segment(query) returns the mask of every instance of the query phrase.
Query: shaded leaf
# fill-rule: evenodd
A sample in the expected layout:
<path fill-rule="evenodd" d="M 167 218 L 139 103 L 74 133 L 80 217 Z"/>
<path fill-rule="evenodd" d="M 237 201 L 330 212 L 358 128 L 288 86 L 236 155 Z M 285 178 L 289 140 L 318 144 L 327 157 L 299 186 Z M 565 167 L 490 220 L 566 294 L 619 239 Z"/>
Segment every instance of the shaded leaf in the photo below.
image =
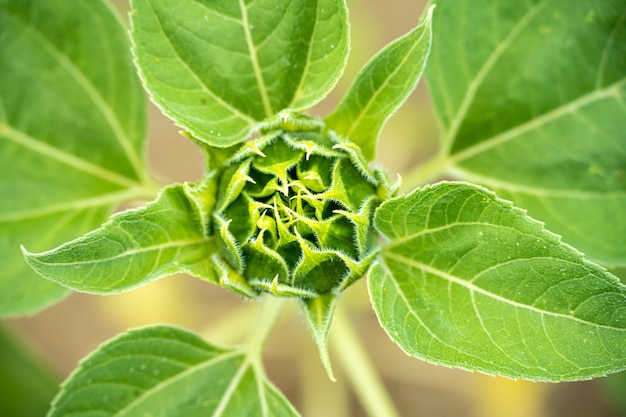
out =
<path fill-rule="evenodd" d="M 605 270 L 585 260 L 580 253 L 560 241 L 559 237 L 545 230 L 541 224 L 527 217 L 525 213 L 480 187 L 461 183 L 441 183 L 383 203 L 376 213 L 375 226 L 390 240 L 383 248 L 381 261 L 373 267 L 368 283 L 371 297 L 381 324 L 396 343 L 409 354 L 436 363 L 516 378 L 550 381 L 587 379 L 626 368 L 626 287 Z"/>
<path fill-rule="evenodd" d="M 145 196 L 148 182 L 143 155 L 146 110 L 143 95 L 130 58 L 128 39 L 120 22 L 108 4 L 100 0 L 78 0 L 70 3 L 51 0 L 0 1 L 0 129 L 0 242 L 0 314 L 32 313 L 60 298 L 67 290 L 37 276 L 28 268 L 19 251 L 19 244 L 25 244 L 36 250 L 43 250 L 75 237 L 99 225 L 118 202 Z"/>
<path fill-rule="evenodd" d="M 347 12 L 344 0 L 270 0 L 215 2 L 192 0 L 133 0 L 132 31 L 136 59 L 145 84 L 155 103 L 180 126 L 192 133 L 194 137 L 211 145 L 228 146 L 244 140 L 259 123 L 285 109 L 301 110 L 310 107 L 326 95 L 336 82 L 344 68 L 348 50 Z"/>
<path fill-rule="evenodd" d="M 185 193 L 185 186 L 175 185 L 164 189 L 156 201 L 142 208 L 128 210 L 114 216 L 100 228 L 49 251 L 36 254 L 25 251 L 26 261 L 38 273 L 50 280 L 77 291 L 104 294 L 116 293 L 133 288 L 174 273 L 187 273 L 216 283 L 209 255 L 217 251 L 213 240 L 204 236 L 205 229 L 196 215 L 196 209 Z"/>
<path fill-rule="evenodd" d="M 58 386 L 57 377 L 26 348 L 17 338 L 4 328 L 0 327 L 0 399 L 3 415 L 14 417 L 33 417 L 45 415 L 51 400 L 54 396 Z"/>
<path fill-rule="evenodd" d="M 352 142 L 358 144 L 368 160 L 374 160 L 376 153 L 376 146 L 379 134 L 388 118 L 396 111 L 413 91 L 424 69 L 431 44 L 431 19 L 433 7 L 430 7 L 422 23 L 407 34 L 391 43 L 378 53 L 359 73 L 348 91 L 337 107 L 326 119 L 327 126 L 346 137 Z"/>
<path fill-rule="evenodd" d="M 621 0 L 595 0 L 574 3 L 568 0 L 508 2 L 444 0 L 437 2 L 434 20 L 434 45 L 427 73 L 428 83 L 444 132 L 442 153 L 451 172 L 458 177 L 485 185 L 529 210 L 530 215 L 546 222 L 550 229 L 563 235 L 565 240 L 592 258 L 609 265 L 626 265 L 626 153 L 626 117 L 626 4 Z"/>
<path fill-rule="evenodd" d="M 109 341 L 82 361 L 81 365 L 64 383 L 52 406 L 49 417 L 124 416 L 182 417 L 199 416 L 298 416 L 297 412 L 266 378 L 259 364 L 250 360 L 242 351 L 219 348 L 209 344 L 193 333 L 172 326 L 153 326 L 129 331 Z"/>

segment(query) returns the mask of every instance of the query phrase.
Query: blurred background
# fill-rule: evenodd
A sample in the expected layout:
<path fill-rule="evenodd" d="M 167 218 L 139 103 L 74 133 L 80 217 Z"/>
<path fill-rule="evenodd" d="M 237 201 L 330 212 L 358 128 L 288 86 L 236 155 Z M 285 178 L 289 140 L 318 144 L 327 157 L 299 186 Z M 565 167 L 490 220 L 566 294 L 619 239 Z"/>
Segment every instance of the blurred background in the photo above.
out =
<path fill-rule="evenodd" d="M 157 323 L 171 323 L 199 332 L 215 344 L 241 343 L 254 321 L 258 306 L 209 284 L 184 276 L 173 276 L 128 293 L 107 297 L 73 294 L 58 304 L 32 317 L 7 320 L 0 338 L 0 414 L 9 417 L 42 416 L 58 385 L 77 365 L 78 361 L 108 339 L 129 328 Z M 340 305 L 378 371 L 401 416 L 474 417 L 626 417 L 626 374 L 586 382 L 549 384 L 514 381 L 430 365 L 407 356 L 391 343 L 379 326 L 369 303 L 363 279 L 344 293 Z M 269 376 L 305 417 L 366 416 L 337 360 L 333 360 L 337 382 L 329 381 L 320 363 L 315 346 L 295 305 L 290 305 L 273 332 L 267 345 L 266 360 Z M 330 112 L 357 72 L 377 50 L 416 25 L 425 6 L 422 0 L 351 0 L 350 4 L 352 51 L 347 70 L 336 89 L 326 100 L 311 111 L 311 115 L 322 116 Z M 437 122 L 428 101 L 425 85 L 422 81 L 417 90 L 386 126 L 379 144 L 379 162 L 393 174 L 402 173 L 431 156 L 437 150 Z M 179 134 L 179 129 L 152 107 L 150 116 L 149 161 L 155 177 L 164 183 L 191 181 L 201 177 L 203 165 L 202 157 L 196 146 Z M 29 405 L 14 414 L 3 414 L 1 405 L 17 399 Z M 129 0 L 115 0 L 116 5 L 126 20 Z M 24 382 L 30 389 L 21 392 L 18 382 Z M 331 360 L 336 357 L 331 336 Z"/>

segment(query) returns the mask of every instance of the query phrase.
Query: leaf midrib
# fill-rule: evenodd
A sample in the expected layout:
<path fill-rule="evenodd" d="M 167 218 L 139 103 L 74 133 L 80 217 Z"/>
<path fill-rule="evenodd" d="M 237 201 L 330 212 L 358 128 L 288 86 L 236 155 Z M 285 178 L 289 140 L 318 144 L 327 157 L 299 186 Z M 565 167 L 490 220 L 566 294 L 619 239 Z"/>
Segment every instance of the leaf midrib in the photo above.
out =
<path fill-rule="evenodd" d="M 114 415 L 116 417 L 123 417 L 134 410 L 131 409 L 147 399 L 157 396 L 159 392 L 172 384 L 206 368 L 213 366 L 221 362 L 233 359 L 240 355 L 243 360 L 237 371 L 230 381 L 221 399 L 211 417 L 222 417 L 233 396 L 246 373 L 250 369 L 255 369 L 254 361 L 250 360 L 243 350 L 235 350 L 234 351 L 214 357 L 207 361 L 191 366 L 186 370 L 144 392 L 141 396 Z M 259 393 L 259 400 L 262 404 L 262 416 L 267 416 L 267 400 L 264 394 L 264 389 L 263 382 L 255 371 L 255 380 Z"/>
<path fill-rule="evenodd" d="M 271 117 L 274 113 L 270 102 L 268 93 L 260 66 L 258 59 L 256 47 L 255 47 L 250 29 L 250 25 L 248 19 L 248 9 L 243 0 L 239 0 L 239 5 L 241 10 L 242 18 L 241 25 L 242 23 L 251 62 L 262 101 L 266 117 Z"/>
<path fill-rule="evenodd" d="M 458 164 L 470 158 L 497 146 L 517 138 L 526 133 L 540 127 L 569 114 L 571 114 L 586 106 L 605 99 L 612 98 L 621 99 L 620 88 L 626 86 L 626 77 L 618 80 L 614 83 L 604 88 L 598 90 L 594 90 L 581 96 L 576 99 L 551 110 L 524 123 L 520 124 L 489 138 L 482 140 L 478 143 L 450 156 L 448 160 L 450 165 Z"/>
<path fill-rule="evenodd" d="M 73 61 L 46 38 L 33 24 L 24 22 L 17 16 L 13 14 L 8 14 L 27 31 L 31 34 L 32 39 L 36 40 L 41 46 L 45 50 L 59 63 L 82 88 L 95 105 L 100 111 L 113 133 L 115 138 L 119 144 L 136 174 L 138 178 L 145 181 L 145 170 L 140 158 L 133 147 L 131 139 L 127 136 L 119 121 L 115 115 L 112 109 L 102 96 L 95 86 L 78 68 Z"/>
<path fill-rule="evenodd" d="M 120 258 L 129 257 L 148 252 L 155 251 L 159 252 L 163 250 L 174 248 L 182 249 L 183 248 L 192 246 L 208 242 L 204 237 L 202 237 L 192 239 L 172 240 L 165 243 L 143 247 L 127 251 L 105 258 L 100 258 L 92 260 L 81 261 L 63 262 L 54 261 L 51 265 L 58 266 L 76 266 L 91 265 L 110 262 Z M 40 259 L 52 253 L 53 254 L 59 250 L 58 248 L 49 251 L 37 253 L 37 254 L 28 253 L 29 258 L 43 265 L 49 265 L 49 263 Z"/>
<path fill-rule="evenodd" d="M 468 112 L 478 90 L 491 71 L 507 49 L 521 33 L 539 11 L 548 4 L 550 0 L 545 0 L 539 2 L 529 9 L 526 13 L 503 40 L 497 44 L 492 53 L 488 56 L 483 65 L 478 71 L 475 76 L 469 83 L 466 92 L 442 142 L 442 154 L 448 154 L 453 145 L 460 127 Z"/>
<path fill-rule="evenodd" d="M 626 328 L 619 328 L 608 325 L 589 322 L 574 316 L 539 309 L 530 305 L 520 303 L 503 297 L 481 288 L 470 282 L 421 262 L 396 254 L 390 251 L 384 251 L 383 258 L 394 260 L 409 267 L 414 268 L 443 279 L 449 282 L 466 288 L 471 293 L 478 293 L 499 302 L 518 308 L 528 310 L 543 316 L 550 316 L 562 319 L 572 320 L 585 325 L 612 331 L 626 332 Z"/>
<path fill-rule="evenodd" d="M 351 138 L 354 130 L 358 128 L 362 120 L 369 111 L 372 106 L 377 100 L 378 97 L 394 78 L 396 74 L 404 68 L 404 64 L 409 60 L 413 53 L 421 44 L 421 42 L 425 36 L 427 36 L 429 31 L 423 26 L 418 26 L 415 30 L 421 30 L 421 33 L 409 50 L 404 56 L 399 65 L 386 77 L 384 82 L 373 94 L 355 120 L 347 133 L 346 137 Z M 398 45 L 404 40 L 414 35 L 413 31 L 396 41 Z M 377 124 L 382 125 L 385 121 L 379 120 Z M 376 134 L 379 132 L 371 132 Z"/>
<path fill-rule="evenodd" d="M 538 197 L 553 198 L 568 198 L 582 200 L 587 200 L 596 199 L 605 200 L 626 197 L 626 190 L 620 190 L 607 192 L 602 190 L 595 191 L 568 189 L 549 188 L 544 186 L 532 185 L 526 185 L 519 183 L 515 183 L 481 175 L 465 169 L 454 167 L 449 169 L 449 172 L 459 178 L 463 178 L 472 182 L 482 184 L 493 189 L 500 189 L 509 191 L 513 193 L 519 193 Z"/>
<path fill-rule="evenodd" d="M 120 417 L 129 416 L 128 412 L 133 412 L 133 409 L 148 399 L 158 395 L 158 393 L 177 381 L 185 378 L 205 368 L 210 367 L 234 358 L 238 356 L 243 356 L 240 351 L 234 351 L 232 352 L 214 357 L 207 361 L 202 362 L 196 365 L 192 365 L 186 370 L 163 382 L 156 385 L 143 393 L 141 396 L 130 403 L 125 407 L 114 414 L 114 417 Z M 247 366 L 248 365 L 244 362 L 241 367 Z"/>
<path fill-rule="evenodd" d="M 316 19 L 316 23 L 314 26 L 307 44 L 308 48 L 306 60 L 303 71 L 300 75 L 300 79 L 298 85 L 290 102 L 289 106 L 292 106 L 304 97 L 307 97 L 304 93 L 304 87 L 311 67 L 310 63 L 313 62 L 311 57 L 312 57 L 313 48 L 311 46 L 312 42 L 315 37 L 319 27 L 318 21 Z M 316 0 L 316 11 L 315 15 L 318 16 L 319 0 Z"/>
<path fill-rule="evenodd" d="M 176 48 L 165 29 L 161 16 L 152 4 L 150 0 L 145 2 L 150 8 L 153 14 L 159 22 L 159 27 L 160 25 L 162 35 L 169 45 L 171 50 L 176 56 L 177 61 L 180 63 L 195 80 L 202 90 L 221 105 L 231 112 L 233 115 L 242 119 L 252 125 L 256 123 L 256 120 L 239 109 L 214 92 L 195 72 L 183 58 L 178 49 Z"/>
<path fill-rule="evenodd" d="M 0 122 L 0 137 L 4 137 L 18 145 L 56 160 L 66 165 L 94 176 L 102 179 L 108 182 L 119 185 L 126 188 L 135 188 L 141 185 L 138 182 L 120 174 L 87 161 L 75 155 L 50 145 L 31 136 L 26 133 L 16 129 L 3 122 Z"/>
<path fill-rule="evenodd" d="M 96 197 L 77 200 L 65 201 L 55 204 L 51 204 L 36 208 L 14 212 L 0 213 L 0 223 L 17 222 L 39 217 L 43 217 L 64 212 L 79 210 L 120 203 L 126 201 L 142 196 L 141 190 L 131 189 L 127 190 L 100 195 Z"/>

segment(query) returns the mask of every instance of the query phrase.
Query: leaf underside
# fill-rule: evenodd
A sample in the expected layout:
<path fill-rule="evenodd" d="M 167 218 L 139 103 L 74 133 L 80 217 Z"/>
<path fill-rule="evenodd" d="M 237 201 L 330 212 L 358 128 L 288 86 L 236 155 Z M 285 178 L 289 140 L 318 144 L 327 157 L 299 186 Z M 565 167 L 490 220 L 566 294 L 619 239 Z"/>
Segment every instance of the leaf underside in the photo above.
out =
<path fill-rule="evenodd" d="M 53 402 L 49 417 L 126 416 L 179 417 L 202 416 L 297 416 L 298 414 L 278 390 L 267 381 L 264 374 L 239 351 L 219 348 L 209 344 L 193 333 L 172 326 L 154 326 L 129 331 L 109 341 L 81 362 L 81 366 L 64 382 L 62 389 Z"/>
<path fill-rule="evenodd" d="M 214 146 L 228 146 L 244 140 L 259 123 L 285 109 L 300 110 L 310 107 L 326 95 L 336 82 L 344 68 L 348 50 L 347 9 L 343 0 L 269 0 L 216 2 L 193 0 L 133 0 L 132 29 L 135 56 L 143 81 L 153 100 L 168 116 L 198 139 Z"/>
<path fill-rule="evenodd" d="M 38 254 L 26 253 L 27 262 L 33 269 L 46 278 L 76 291 L 103 294 L 117 293 L 143 285 L 162 277 L 176 273 L 187 273 L 216 283 L 211 261 L 211 254 L 217 251 L 213 241 L 205 236 L 194 207 L 188 198 L 183 185 L 173 185 L 163 190 L 156 201 L 142 208 L 128 210 L 114 216 L 101 227 L 55 249 Z"/>
<path fill-rule="evenodd" d="M 545 221 L 549 229 L 561 234 L 567 242 L 580 249 L 593 259 L 608 265 L 626 265 L 626 170 L 626 4 L 621 0 L 595 0 L 580 2 L 565 0 L 531 0 L 511 2 L 444 0 L 437 2 L 434 19 L 434 46 L 426 73 L 431 93 L 443 130 L 443 148 L 451 173 L 460 178 L 485 185 L 529 211 L 532 216 Z"/>
<path fill-rule="evenodd" d="M 527 217 L 525 213 L 480 187 L 461 183 L 440 183 L 383 203 L 376 213 L 376 226 L 389 241 L 384 247 L 380 261 L 372 268 L 368 282 L 371 297 L 381 324 L 396 343 L 409 354 L 436 363 L 515 378 L 549 381 L 588 379 L 626 368 L 626 287 L 605 270 L 585 260 L 581 254 L 560 241 L 559 237 L 545 230 L 541 224 Z"/>
<path fill-rule="evenodd" d="M 19 244 L 25 244 L 35 250 L 43 250 L 73 238 L 99 225 L 117 203 L 133 197 L 144 182 L 146 169 L 142 158 L 145 133 L 145 102 L 130 56 L 128 39 L 119 20 L 108 4 L 100 0 L 80 0 L 69 3 L 50 0 L 0 1 L 0 149 L 0 262 L 0 315 L 33 313 L 63 296 L 66 290 L 51 282 L 42 280 L 28 268 L 19 251 Z"/>

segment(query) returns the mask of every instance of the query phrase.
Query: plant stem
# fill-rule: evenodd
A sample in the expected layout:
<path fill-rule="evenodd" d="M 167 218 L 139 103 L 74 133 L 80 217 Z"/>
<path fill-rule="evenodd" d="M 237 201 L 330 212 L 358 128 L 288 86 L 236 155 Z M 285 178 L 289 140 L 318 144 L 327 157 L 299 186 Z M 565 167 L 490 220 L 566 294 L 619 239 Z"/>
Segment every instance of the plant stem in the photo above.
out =
<path fill-rule="evenodd" d="M 284 298 L 273 296 L 265 296 L 262 302 L 261 311 L 249 337 L 246 342 L 246 349 L 248 357 L 255 362 L 260 359 L 262 355 L 262 351 L 268 336 L 276 321 L 286 301 Z"/>
<path fill-rule="evenodd" d="M 338 357 L 344 371 L 367 414 L 372 417 L 395 417 L 399 416 L 381 380 L 366 351 L 345 314 L 338 308 L 334 313 L 333 324 L 334 328 L 330 335 L 333 340 L 332 348 Z"/>
<path fill-rule="evenodd" d="M 420 165 L 415 169 L 404 175 L 403 174 L 401 191 L 405 192 L 409 192 L 418 187 L 424 186 L 431 181 L 444 176 L 449 166 L 449 160 L 446 155 L 440 154 L 431 159 L 425 163 Z"/>

